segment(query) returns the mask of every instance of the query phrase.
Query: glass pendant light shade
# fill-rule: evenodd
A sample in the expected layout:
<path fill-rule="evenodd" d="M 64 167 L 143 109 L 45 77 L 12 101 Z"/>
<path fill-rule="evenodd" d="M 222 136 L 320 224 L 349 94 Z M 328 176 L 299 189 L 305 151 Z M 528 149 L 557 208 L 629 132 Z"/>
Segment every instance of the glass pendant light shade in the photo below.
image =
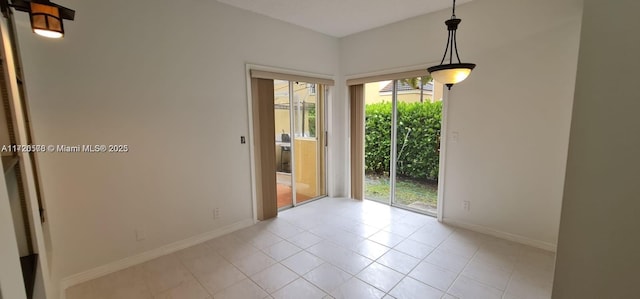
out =
<path fill-rule="evenodd" d="M 49 30 L 39 29 L 34 29 L 34 33 L 35 33 L 41 36 L 49 38 L 59 38 L 63 37 L 63 34 L 59 32 Z"/>
<path fill-rule="evenodd" d="M 428 70 L 434 80 L 440 83 L 445 84 L 456 84 L 464 80 L 468 77 L 475 66 L 475 64 L 469 63 L 460 63 L 456 64 L 452 64 L 440 65 L 428 68 Z"/>
<path fill-rule="evenodd" d="M 59 38 L 63 37 L 64 33 L 59 7 L 40 3 L 32 2 L 30 4 L 31 8 L 29 13 L 33 32 L 39 35 L 50 38 Z"/>

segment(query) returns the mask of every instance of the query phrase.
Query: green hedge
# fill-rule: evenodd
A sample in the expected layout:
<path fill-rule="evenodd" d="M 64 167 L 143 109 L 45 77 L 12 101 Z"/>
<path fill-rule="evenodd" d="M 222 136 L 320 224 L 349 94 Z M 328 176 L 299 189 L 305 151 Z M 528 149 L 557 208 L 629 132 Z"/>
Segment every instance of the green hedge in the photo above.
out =
<path fill-rule="evenodd" d="M 398 103 L 398 116 L 397 149 L 398 155 L 397 174 L 401 176 L 418 179 L 437 180 L 439 164 L 439 145 L 441 125 L 442 107 L 441 102 L 432 103 L 426 102 L 424 103 Z M 365 144 L 365 172 L 377 174 L 389 173 L 390 162 L 391 118 L 391 103 L 377 103 L 366 105 Z"/>

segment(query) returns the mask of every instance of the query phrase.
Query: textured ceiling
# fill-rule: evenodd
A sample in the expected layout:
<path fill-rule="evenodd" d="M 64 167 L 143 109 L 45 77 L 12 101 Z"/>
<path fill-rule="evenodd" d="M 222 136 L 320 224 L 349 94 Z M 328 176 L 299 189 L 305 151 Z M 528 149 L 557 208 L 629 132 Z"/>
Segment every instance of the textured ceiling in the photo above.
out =
<path fill-rule="evenodd" d="M 453 0 L 217 0 L 220 2 L 264 15 L 303 27 L 336 37 L 341 37 L 378 27 L 420 15 L 451 7 Z M 461 4 L 472 0 L 459 0 L 456 4 Z"/>

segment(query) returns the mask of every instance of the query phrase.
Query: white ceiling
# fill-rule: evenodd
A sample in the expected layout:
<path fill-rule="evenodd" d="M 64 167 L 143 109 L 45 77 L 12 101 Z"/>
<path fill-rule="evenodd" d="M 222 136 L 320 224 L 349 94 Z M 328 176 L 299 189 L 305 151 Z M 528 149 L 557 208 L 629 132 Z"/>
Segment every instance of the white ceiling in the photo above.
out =
<path fill-rule="evenodd" d="M 447 8 L 452 7 L 452 0 L 217 0 L 220 2 L 264 15 L 336 37 L 342 37 L 402 20 Z M 457 0 L 458 5 L 472 0 Z"/>

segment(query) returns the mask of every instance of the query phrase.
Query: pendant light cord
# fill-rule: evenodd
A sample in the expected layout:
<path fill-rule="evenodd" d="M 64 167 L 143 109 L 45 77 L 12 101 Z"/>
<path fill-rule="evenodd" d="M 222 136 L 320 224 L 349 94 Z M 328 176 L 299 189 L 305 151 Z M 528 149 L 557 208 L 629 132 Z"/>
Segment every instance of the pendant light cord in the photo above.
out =
<path fill-rule="evenodd" d="M 452 48 L 456 48 L 455 49 L 456 56 L 458 60 L 458 63 L 461 63 L 461 61 L 459 57 L 457 46 L 457 33 L 455 29 L 452 33 L 453 37 Z M 456 0 L 453 0 L 452 19 L 455 19 L 456 17 L 455 13 L 456 5 Z M 450 61 L 452 61 L 452 57 L 450 57 Z"/>
<path fill-rule="evenodd" d="M 452 18 L 453 20 L 456 16 L 455 14 L 456 0 L 453 0 L 453 5 L 452 14 Z"/>

